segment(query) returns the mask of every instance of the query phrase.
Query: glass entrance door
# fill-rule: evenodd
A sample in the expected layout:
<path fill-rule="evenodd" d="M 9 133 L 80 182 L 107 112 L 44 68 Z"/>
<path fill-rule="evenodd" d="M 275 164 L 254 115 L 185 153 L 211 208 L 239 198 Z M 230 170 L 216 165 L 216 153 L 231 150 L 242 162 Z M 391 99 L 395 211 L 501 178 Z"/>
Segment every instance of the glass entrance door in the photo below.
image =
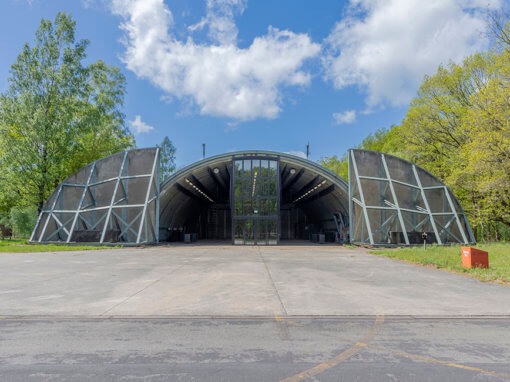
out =
<path fill-rule="evenodd" d="M 241 245 L 265 245 L 278 244 L 279 198 L 280 189 L 279 164 L 277 158 L 257 157 L 248 158 L 234 158 L 233 166 L 231 208 L 232 216 L 233 243 Z"/>
<path fill-rule="evenodd" d="M 277 228 L 278 224 L 276 219 L 268 219 L 264 218 L 260 219 L 254 218 L 238 218 L 234 220 L 234 244 L 241 245 L 276 245 L 278 236 Z"/>

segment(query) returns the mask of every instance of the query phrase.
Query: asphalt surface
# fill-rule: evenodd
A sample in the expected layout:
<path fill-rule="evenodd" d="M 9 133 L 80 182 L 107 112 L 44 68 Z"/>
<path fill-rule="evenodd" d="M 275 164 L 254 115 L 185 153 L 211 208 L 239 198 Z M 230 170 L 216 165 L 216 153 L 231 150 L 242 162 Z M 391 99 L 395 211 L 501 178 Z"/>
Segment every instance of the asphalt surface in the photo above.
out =
<path fill-rule="evenodd" d="M 76 252 L 16 254 L 0 253 L 0 381 L 408 381 L 510 381 L 510 288 L 432 269 L 415 266 L 368 254 L 365 250 L 327 246 L 237 247 L 216 245 L 137 248 Z"/>
<path fill-rule="evenodd" d="M 170 318 L 104 319 L 77 318 L 69 319 L 5 319 L 0 322 L 0 380 L 5 381 L 277 381 L 500 381 L 510 380 L 510 319 L 435 319 L 393 318 L 380 316 L 359 318 L 262 318 L 252 319 Z"/>

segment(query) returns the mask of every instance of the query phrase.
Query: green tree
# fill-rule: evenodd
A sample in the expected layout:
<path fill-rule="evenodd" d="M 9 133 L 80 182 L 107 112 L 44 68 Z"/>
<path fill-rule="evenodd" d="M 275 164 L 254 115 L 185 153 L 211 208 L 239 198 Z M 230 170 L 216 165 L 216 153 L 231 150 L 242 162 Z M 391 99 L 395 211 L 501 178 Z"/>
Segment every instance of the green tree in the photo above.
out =
<path fill-rule="evenodd" d="M 171 140 L 166 135 L 161 144 L 160 149 L 160 176 L 161 182 L 167 178 L 174 172 L 176 167 L 175 163 L 176 155 L 176 149 Z"/>
<path fill-rule="evenodd" d="M 425 77 L 416 96 L 411 102 L 402 124 L 388 129 L 380 129 L 366 137 L 357 148 L 383 152 L 407 159 L 427 169 L 446 183 L 459 199 L 475 229 L 475 234 L 481 241 L 508 237 L 510 225 L 510 29 L 509 14 L 490 12 L 488 29 L 494 45 L 491 50 L 469 56 L 460 64 L 451 62 L 447 65 L 441 65 L 434 75 Z M 336 156 L 321 158 L 320 163 L 343 177 L 347 176 L 347 155 L 340 158 Z"/>
<path fill-rule="evenodd" d="M 434 76 L 426 77 L 417 95 L 413 100 L 402 125 L 398 128 L 406 145 L 405 149 L 407 157 L 426 168 L 439 177 L 450 187 L 461 201 L 474 225 L 480 229 L 479 237 L 487 239 L 491 237 L 491 229 L 497 232 L 493 224 L 500 223 L 510 227 L 510 131 L 509 127 L 510 111 L 510 68 L 509 52 L 504 49 L 477 54 L 467 57 L 461 65 L 451 63 L 446 67 L 441 67 Z"/>
<path fill-rule="evenodd" d="M 37 211 L 35 207 L 31 206 L 25 206 L 23 207 L 13 207 L 10 212 L 10 222 L 13 229 L 14 236 L 21 238 L 29 238 L 36 223 L 37 217 Z"/>
<path fill-rule="evenodd" d="M 498 45 L 500 49 L 504 49 L 508 54 L 510 51 L 510 22 L 507 21 L 510 19 L 510 11 L 507 6 L 507 9 L 502 9 L 488 12 L 488 37 Z"/>
<path fill-rule="evenodd" d="M 402 149 L 402 138 L 400 134 L 398 126 L 393 125 L 389 128 L 381 128 L 370 134 L 363 140 L 361 144 L 356 147 L 359 149 L 376 151 L 388 154 L 405 157 L 406 153 Z"/>
<path fill-rule="evenodd" d="M 323 166 L 335 173 L 346 180 L 348 179 L 348 158 L 346 154 L 340 158 L 336 155 L 329 157 L 323 157 L 317 162 Z"/>
<path fill-rule="evenodd" d="M 125 92 L 125 79 L 117 67 L 110 67 L 100 60 L 88 66 L 83 64 L 88 40 L 75 41 L 75 23 L 69 14 L 58 13 L 53 21 L 43 19 L 37 31 L 34 46 L 25 44 L 15 63 L 11 67 L 8 90 L 0 96 L 0 163 L 3 179 L 0 179 L 0 208 L 8 208 L 14 205 L 34 205 L 40 211 L 50 193 L 65 177 L 85 164 L 104 156 L 133 146 L 135 141 L 124 126 L 124 117 L 120 110 Z"/>
<path fill-rule="evenodd" d="M 503 54 L 494 55 L 487 64 L 488 79 L 486 85 L 471 97 L 472 106 L 467 113 L 465 123 L 470 138 L 459 153 L 461 164 L 452 171 L 451 181 L 455 186 L 464 188 L 471 197 L 472 205 L 472 218 L 474 222 L 489 231 L 491 222 L 503 224 L 510 228 L 510 78 L 510 51 Z M 499 234 L 495 226 L 495 235 Z"/>

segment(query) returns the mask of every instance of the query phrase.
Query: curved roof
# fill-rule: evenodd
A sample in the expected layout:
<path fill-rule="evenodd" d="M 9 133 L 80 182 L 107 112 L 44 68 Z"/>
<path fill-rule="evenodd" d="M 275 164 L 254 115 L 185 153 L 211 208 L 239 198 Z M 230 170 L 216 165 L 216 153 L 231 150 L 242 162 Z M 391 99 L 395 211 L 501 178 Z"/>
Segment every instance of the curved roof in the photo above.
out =
<path fill-rule="evenodd" d="M 326 177 L 330 178 L 332 182 L 337 182 L 339 186 L 343 187 L 345 191 L 348 191 L 348 182 L 337 174 L 315 162 L 293 155 L 285 153 L 271 151 L 257 150 L 249 150 L 247 151 L 238 151 L 221 154 L 206 158 L 189 165 L 175 172 L 167 179 L 161 183 L 161 192 L 170 185 L 188 173 L 200 167 L 209 166 L 229 160 L 233 157 L 256 156 L 269 156 L 278 157 L 288 162 L 302 165 L 310 169 L 314 169 L 319 172 L 323 173 Z"/>
<path fill-rule="evenodd" d="M 215 203 L 227 203 L 222 194 L 227 196 L 230 185 L 231 163 L 234 158 L 246 158 L 255 157 L 279 159 L 282 179 L 281 189 L 291 202 L 312 187 L 319 181 L 325 181 L 323 189 L 330 187 L 330 192 L 322 197 L 311 200 L 303 208 L 307 210 L 307 214 L 318 219 L 325 218 L 332 219 L 332 212 L 338 212 L 348 216 L 348 182 L 336 174 L 315 162 L 293 155 L 279 152 L 256 150 L 246 150 L 226 153 L 206 158 L 185 167 L 177 171 L 161 184 L 160 191 L 160 208 L 161 214 L 160 221 L 162 227 L 186 225 L 186 219 L 194 219 L 205 206 L 208 200 L 188 183 L 186 179 L 196 185 Z M 218 173 L 212 173 L 215 168 Z M 290 173 L 292 167 L 295 171 Z"/>

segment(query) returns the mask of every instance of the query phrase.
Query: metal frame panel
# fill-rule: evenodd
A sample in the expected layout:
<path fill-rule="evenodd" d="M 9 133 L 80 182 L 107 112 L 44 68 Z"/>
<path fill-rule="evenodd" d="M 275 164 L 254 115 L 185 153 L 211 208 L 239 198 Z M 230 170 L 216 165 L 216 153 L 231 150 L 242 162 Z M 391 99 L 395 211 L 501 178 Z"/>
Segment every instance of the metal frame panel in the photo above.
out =
<path fill-rule="evenodd" d="M 353 168 L 358 189 L 360 196 L 361 201 L 358 203 L 362 208 L 365 221 L 369 238 L 370 244 L 374 244 L 370 223 L 363 193 L 363 191 L 360 180 L 357 166 L 356 161 L 353 150 L 350 150 L 350 159 L 352 159 Z M 349 183 L 349 188 L 351 188 L 351 183 Z M 352 197 L 351 198 L 352 200 L 356 200 Z M 354 227 L 351 224 L 350 227 Z"/>
<path fill-rule="evenodd" d="M 57 200 L 58 200 L 62 190 L 63 185 L 60 185 L 57 192 L 56 196 L 49 211 L 41 211 L 40 215 L 41 217 L 44 212 L 48 212 L 48 216 L 46 220 L 38 241 L 40 243 L 44 237 L 48 224 L 53 215 L 53 214 Z M 34 234 L 38 228 L 37 224 L 34 230 Z"/>
<path fill-rule="evenodd" d="M 87 192 L 89 188 L 89 185 L 95 170 L 96 165 L 94 162 L 91 167 L 91 170 L 82 194 L 77 211 L 76 211 L 74 219 L 66 242 L 69 243 L 71 240 L 72 234 L 74 230 L 78 217 L 82 208 L 83 202 L 85 198 Z"/>
<path fill-rule="evenodd" d="M 455 216 L 455 219 L 459 230 L 465 243 L 467 244 L 468 242 L 466 235 L 462 226 L 461 225 L 456 208 L 455 207 L 451 198 L 450 193 L 447 187 L 445 185 L 444 187 L 444 191 L 451 209 Z"/>
<path fill-rule="evenodd" d="M 70 243 L 79 221 L 82 220 L 86 231 L 92 231 L 104 221 L 104 225 L 101 230 L 101 234 L 97 244 L 105 243 L 106 233 L 114 215 L 118 226 L 120 221 L 123 228 L 119 227 L 121 233 L 118 237 L 122 237 L 129 231 L 135 235 L 136 240 L 130 241 L 123 241 L 123 243 L 144 243 L 159 242 L 159 215 L 160 175 L 159 171 L 160 155 L 160 148 L 147 148 L 126 151 L 103 158 L 88 165 L 62 182 L 54 193 L 55 197 L 49 208 L 45 205 L 38 218 L 30 239 L 31 242 L 52 242 L 51 239 L 56 235 L 57 239 L 52 241 Z M 127 186 L 123 185 L 124 180 L 149 178 L 143 203 L 129 203 Z M 90 191 L 93 186 L 108 185 L 114 189 L 107 205 L 96 205 L 96 197 Z M 146 160 L 150 157 L 150 173 L 142 173 L 144 165 L 136 161 L 135 172 L 130 174 L 127 163 L 132 153 L 136 158 L 137 152 L 149 151 L 149 155 L 139 160 Z M 65 202 L 69 205 L 64 206 L 63 199 L 63 188 L 82 188 L 79 199 Z M 95 181 L 100 162 L 104 170 L 111 171 L 119 167 L 117 176 Z M 89 167 L 91 171 L 87 172 L 87 180 L 83 185 L 76 181 L 70 182 L 66 181 Z M 81 214 L 89 212 L 103 211 L 108 210 L 95 222 L 90 222 Z M 143 209 L 130 221 L 126 221 L 127 209 L 139 208 Z M 57 218 L 56 213 L 63 213 L 73 214 L 72 219 L 64 220 L 64 223 Z M 50 235 L 46 235 L 50 220 L 54 221 L 57 227 Z M 49 214 L 40 233 L 37 237 L 37 232 L 41 223 L 43 214 Z M 154 210 L 155 214 L 153 225 L 148 208 L 153 202 L 155 206 Z M 120 165 L 115 160 L 111 163 L 107 162 L 116 156 L 123 156 Z M 84 203 L 88 192 L 92 198 L 92 202 L 84 207 Z M 120 187 L 125 195 L 120 200 L 116 201 Z M 140 223 L 137 230 L 132 228 L 136 221 L 141 216 Z M 146 234 L 142 239 L 141 234 L 144 226 Z M 63 239 L 61 232 L 68 235 Z M 69 229 L 65 226 L 72 221 Z M 117 213 L 118 209 L 122 209 L 122 213 Z M 60 201 L 60 208 L 55 207 Z M 153 233 L 149 235 L 149 228 Z"/>
<path fill-rule="evenodd" d="M 159 147 L 156 150 L 156 155 L 155 155 L 151 173 L 149 180 L 149 185 L 148 183 L 147 189 L 144 206 L 143 207 L 143 211 L 138 232 L 136 243 L 140 243 L 141 236 L 143 228 L 143 224 L 147 222 L 147 207 L 149 203 L 150 192 L 153 185 L 157 195 L 157 186 L 153 184 L 158 165 L 159 165 Z M 147 236 L 148 236 L 147 226 L 145 230 L 146 231 L 146 235 L 145 242 L 149 241 Z M 160 211 L 157 211 L 158 216 Z M 157 231 L 159 231 L 159 225 L 158 227 Z M 156 238 L 156 242 L 158 241 Z"/>
<path fill-rule="evenodd" d="M 121 181 L 121 177 L 123 173 L 127 157 L 128 152 L 125 152 L 123 158 L 118 177 L 117 176 L 115 185 L 110 204 L 108 208 L 107 214 L 104 226 L 102 232 L 100 240 L 100 243 L 103 243 L 107 228 L 110 221 L 113 206 L 114 206 L 116 196 L 119 185 Z"/>
<path fill-rule="evenodd" d="M 438 233 L 436 224 L 432 213 L 426 196 L 422 186 L 421 180 L 416 169 L 416 167 L 413 163 L 412 167 L 414 175 L 419 187 L 422 198 L 426 207 L 433 230 L 436 237 L 436 240 L 439 245 L 443 244 L 442 243 L 441 239 Z"/>
<path fill-rule="evenodd" d="M 412 232 L 416 232 L 429 222 L 439 245 L 444 244 L 441 238 L 441 234 L 447 234 L 446 238 L 450 237 L 459 243 L 469 244 L 475 241 L 464 211 L 457 211 L 453 198 L 448 188 L 441 181 L 425 170 L 418 167 L 414 164 L 397 157 L 390 155 L 368 150 L 350 149 L 349 154 L 349 198 L 350 242 L 355 243 L 364 243 L 363 233 L 360 242 L 356 241 L 354 237 L 357 232 L 354 228 L 359 226 L 364 222 L 368 232 L 370 245 L 387 244 L 374 241 L 374 234 L 380 231 L 393 219 L 394 215 L 386 219 L 374 233 L 367 211 L 371 209 L 384 211 L 389 210 L 397 214 L 400 224 L 400 228 L 406 245 L 410 245 L 409 233 L 405 226 L 404 219 L 412 224 Z M 384 205 L 367 205 L 360 179 L 387 182 L 393 199 L 393 204 L 386 200 Z M 386 177 L 369 176 L 359 173 L 359 168 L 356 158 L 355 152 L 364 152 L 377 155 L 381 162 Z M 425 208 L 416 205 L 417 201 L 413 199 L 415 209 L 402 207 L 395 189 L 393 184 L 397 184 L 419 191 Z M 394 158 L 410 168 L 409 170 L 416 180 L 416 185 L 399 180 L 393 179 L 385 157 Z M 443 209 L 443 212 L 432 212 L 425 190 L 443 190 L 445 203 L 444 208 L 449 207 L 450 211 Z M 436 180 L 439 185 L 423 187 L 418 168 Z M 414 218 L 412 223 L 402 215 L 402 211 L 415 214 L 411 216 L 428 215 L 417 224 Z M 457 237 L 449 228 L 454 220 L 462 238 Z M 354 216 L 354 202 L 362 208 L 363 216 Z M 360 200 L 355 198 L 352 189 L 355 183 L 358 188 Z M 446 224 L 442 224 L 437 220 L 440 216 L 451 217 Z M 463 217 L 468 232 L 466 233 L 464 227 L 461 223 L 459 214 Z M 442 228 L 440 232 L 438 226 Z M 456 203 L 460 205 L 456 199 Z"/>
<path fill-rule="evenodd" d="M 409 245 L 409 240 L 407 232 L 405 225 L 399 205 L 397 196 L 395 192 L 389 170 L 386 162 L 385 155 L 381 153 L 381 158 L 386 177 L 389 183 L 389 187 L 393 198 L 393 202 L 396 208 L 401 227 L 406 245 Z M 369 222 L 367 219 L 367 226 Z"/>

